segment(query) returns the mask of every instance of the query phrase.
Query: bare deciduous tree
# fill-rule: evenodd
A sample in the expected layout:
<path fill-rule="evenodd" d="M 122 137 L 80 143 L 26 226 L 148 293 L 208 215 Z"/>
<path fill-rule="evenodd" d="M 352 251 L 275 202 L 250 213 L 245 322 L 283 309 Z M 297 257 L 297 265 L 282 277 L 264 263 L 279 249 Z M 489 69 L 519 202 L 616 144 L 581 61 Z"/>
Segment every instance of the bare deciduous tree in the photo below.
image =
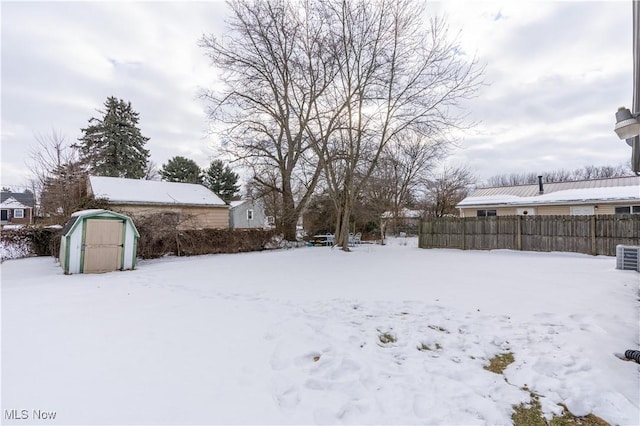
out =
<path fill-rule="evenodd" d="M 86 195 L 86 171 L 78 162 L 77 151 L 65 141 L 65 136 L 53 129 L 50 135 L 35 134 L 36 146 L 31 152 L 27 165 L 31 173 L 31 184 L 38 201 L 39 208 L 42 215 L 67 217 L 78 204 L 80 199 Z"/>
<path fill-rule="evenodd" d="M 407 207 L 411 202 L 417 189 L 427 183 L 429 173 L 446 152 L 446 145 L 438 141 L 427 141 L 412 133 L 405 138 L 392 141 L 386 148 L 376 169 L 367 186 L 371 195 L 377 196 L 379 203 L 386 207 L 382 211 L 391 211 L 391 224 L 394 229 L 398 227 L 399 214 L 403 207 Z"/>
<path fill-rule="evenodd" d="M 225 138 L 229 141 L 228 151 L 252 170 L 256 183 L 279 194 L 281 205 L 280 227 L 286 239 L 295 240 L 296 223 L 320 176 L 321 165 L 314 156 L 307 132 L 308 123 L 315 111 L 315 98 L 321 95 L 331 80 L 331 53 L 325 44 L 326 21 L 313 2 L 297 4 L 284 0 L 262 1 L 230 1 L 232 16 L 228 22 L 230 33 L 220 40 L 212 36 L 204 36 L 200 43 L 214 64 L 223 71 L 221 78 L 225 86 L 221 92 L 207 92 L 202 95 L 210 102 L 209 115 L 212 120 L 223 125 Z M 271 179 L 271 170 L 277 170 L 277 179 Z"/>
<path fill-rule="evenodd" d="M 156 181 L 160 180 L 160 173 L 158 167 L 156 163 L 150 160 L 146 163 L 145 170 L 145 174 L 144 179 L 147 180 L 151 180 Z"/>
<path fill-rule="evenodd" d="M 424 195 L 423 208 L 428 215 L 439 217 L 450 215 L 458 215 L 455 206 L 468 195 L 470 189 L 476 178 L 466 166 L 456 166 L 454 167 L 445 167 L 439 172 L 433 175 L 429 180 L 424 189 Z"/>
<path fill-rule="evenodd" d="M 463 117 L 454 112 L 460 100 L 473 96 L 479 84 L 482 71 L 475 60 L 467 61 L 460 55 L 456 43 L 448 37 L 446 23 L 434 18 L 425 32 L 421 5 L 411 0 L 384 1 L 373 3 L 362 0 L 326 2 L 326 6 L 334 20 L 336 56 L 340 58 L 337 78 L 331 92 L 337 101 L 333 109 L 336 113 L 334 127 L 324 126 L 331 131 L 327 136 L 323 159 L 329 190 L 335 200 L 338 217 L 336 225 L 336 242 L 348 251 L 349 218 L 353 204 L 376 169 L 385 150 L 392 143 L 402 144 L 407 134 L 414 134 L 427 140 L 438 140 L 444 145 L 449 129 L 463 125 Z"/>
<path fill-rule="evenodd" d="M 384 0 L 374 3 L 364 0 L 308 0 L 302 1 L 231 1 L 230 33 L 224 38 L 204 37 L 201 42 L 212 62 L 222 69 L 223 91 L 203 94 L 210 103 L 209 116 L 215 123 L 223 125 L 230 152 L 252 169 L 256 183 L 280 195 L 282 230 L 286 239 L 295 238 L 295 224 L 324 172 L 324 183 L 337 211 L 336 240 L 346 251 L 352 209 L 389 145 L 403 142 L 409 133 L 425 140 L 446 144 L 448 130 L 463 125 L 464 119 L 456 110 L 460 101 L 475 94 L 482 72 L 475 59 L 467 60 L 454 41 L 449 38 L 445 22 L 434 18 L 426 28 L 421 4 L 413 0 Z M 274 180 L 269 170 L 278 171 Z"/>
<path fill-rule="evenodd" d="M 40 202 L 42 213 L 56 222 L 64 222 L 69 216 L 72 213 L 86 203 L 87 193 L 87 172 L 80 162 L 72 162 L 64 163 L 54 169 L 44 183 L 41 194 L 41 198 Z"/>
<path fill-rule="evenodd" d="M 31 151 L 26 164 L 31 174 L 34 185 L 39 193 L 42 189 L 44 184 L 51 176 L 54 170 L 66 163 L 71 163 L 77 161 L 77 151 L 68 144 L 62 134 L 53 128 L 50 135 L 35 134 L 36 145 Z"/>
<path fill-rule="evenodd" d="M 490 178 L 481 186 L 486 187 L 494 187 L 536 184 L 538 181 L 538 176 L 542 176 L 544 182 L 550 183 L 555 182 L 563 182 L 583 180 L 613 178 L 617 177 L 634 176 L 631 170 L 627 165 L 609 166 L 599 166 L 590 165 L 572 170 L 561 169 L 539 173 L 516 173 L 497 175 Z"/>

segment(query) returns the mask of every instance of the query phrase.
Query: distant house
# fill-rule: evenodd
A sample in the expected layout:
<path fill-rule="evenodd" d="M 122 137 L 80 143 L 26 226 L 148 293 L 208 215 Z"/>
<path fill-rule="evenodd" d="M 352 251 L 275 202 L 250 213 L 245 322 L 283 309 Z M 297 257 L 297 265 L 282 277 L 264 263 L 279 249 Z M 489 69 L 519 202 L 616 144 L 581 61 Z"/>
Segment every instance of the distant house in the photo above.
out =
<path fill-rule="evenodd" d="M 23 193 L 12 192 L 6 191 L 2 191 L 0 197 L 0 224 L 5 225 L 12 224 L 27 225 L 33 223 L 34 209 L 35 200 L 33 194 L 29 192 Z"/>
<path fill-rule="evenodd" d="M 229 225 L 228 205 L 219 197 L 203 185 L 197 184 L 180 183 L 107 177 L 89 176 L 88 183 L 88 193 L 96 198 L 102 198 L 107 200 L 109 208 L 136 218 L 147 216 L 152 214 L 165 213 L 174 216 L 180 229 L 203 229 L 207 228 L 222 229 L 228 229 Z"/>
<path fill-rule="evenodd" d="M 485 188 L 477 189 L 457 205 L 461 217 L 504 216 L 515 215 L 603 215 L 631 213 L 640 215 L 640 176 L 553 183 Z"/>
<path fill-rule="evenodd" d="M 268 219 L 265 213 L 263 205 L 260 201 L 247 199 L 246 200 L 232 201 L 230 202 L 229 217 L 229 227 L 232 229 L 263 229 L 269 227 Z"/>

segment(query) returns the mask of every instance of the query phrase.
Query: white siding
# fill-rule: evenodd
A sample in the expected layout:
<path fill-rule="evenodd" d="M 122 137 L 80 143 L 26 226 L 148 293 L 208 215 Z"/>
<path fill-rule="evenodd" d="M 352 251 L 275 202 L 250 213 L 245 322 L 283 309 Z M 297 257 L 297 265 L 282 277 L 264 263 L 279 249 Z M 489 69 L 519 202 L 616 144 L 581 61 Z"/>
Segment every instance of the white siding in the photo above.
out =
<path fill-rule="evenodd" d="M 69 267 L 68 274 L 75 274 L 80 273 L 81 258 L 82 248 L 83 224 L 81 222 L 68 237 L 69 246 L 68 246 L 67 250 L 69 254 L 68 263 Z"/>
<path fill-rule="evenodd" d="M 233 229 L 263 229 L 266 225 L 266 216 L 261 203 L 249 201 L 249 200 L 229 209 L 229 227 Z M 253 210 L 253 219 L 249 220 L 247 214 L 248 210 Z"/>

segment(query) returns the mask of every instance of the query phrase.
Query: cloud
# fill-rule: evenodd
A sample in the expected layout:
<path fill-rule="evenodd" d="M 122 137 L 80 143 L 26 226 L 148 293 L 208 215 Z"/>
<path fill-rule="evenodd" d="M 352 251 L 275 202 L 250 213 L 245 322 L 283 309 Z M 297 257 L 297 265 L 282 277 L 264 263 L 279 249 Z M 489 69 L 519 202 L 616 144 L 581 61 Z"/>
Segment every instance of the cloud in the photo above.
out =
<path fill-rule="evenodd" d="M 110 95 L 127 100 L 139 114 L 142 133 L 151 138 L 148 144 L 153 161 L 159 166 L 175 155 L 187 156 L 206 167 L 218 142 L 207 130 L 216 124 L 207 122 L 206 105 L 198 96 L 199 89 L 217 86 L 217 72 L 197 43 L 204 33 L 224 34 L 225 2 L 183 2 L 7 2 L 2 4 L 2 185 L 20 185 L 26 181 L 24 162 L 35 143 L 34 133 L 48 134 L 53 127 L 73 142 Z M 457 135 L 460 147 L 449 161 L 469 163 L 481 179 L 508 172 L 525 172 L 628 162 L 631 149 L 612 132 L 614 113 L 619 105 L 630 105 L 632 80 L 631 19 L 629 2 L 512 2 L 449 1 L 428 3 L 429 12 L 447 15 L 451 36 L 458 34 L 462 55 L 478 57 L 486 66 L 485 85 L 477 97 L 464 103 L 471 120 L 481 123 L 472 131 Z"/>
<path fill-rule="evenodd" d="M 616 165 L 629 162 L 630 151 L 613 133 L 614 114 L 618 106 L 630 103 L 632 91 L 632 65 L 630 4 L 617 2 L 518 2 L 496 3 L 470 2 L 446 2 L 444 9 L 450 16 L 449 22 L 464 26 L 461 42 L 467 51 L 476 51 L 486 66 L 485 86 L 477 98 L 465 104 L 472 118 L 481 122 L 474 131 L 461 136 L 461 148 L 450 161 L 468 163 L 483 180 L 495 174 L 577 168 L 587 164 Z"/>

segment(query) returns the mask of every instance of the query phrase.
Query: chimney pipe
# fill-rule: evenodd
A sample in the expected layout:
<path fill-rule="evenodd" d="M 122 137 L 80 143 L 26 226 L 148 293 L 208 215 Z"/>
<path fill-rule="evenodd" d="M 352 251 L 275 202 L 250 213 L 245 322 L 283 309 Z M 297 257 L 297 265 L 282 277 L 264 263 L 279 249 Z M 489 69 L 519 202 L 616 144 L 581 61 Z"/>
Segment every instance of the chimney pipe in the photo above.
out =
<path fill-rule="evenodd" d="M 543 194 L 544 193 L 544 189 L 543 182 L 542 180 L 543 176 L 538 176 L 539 194 Z"/>

